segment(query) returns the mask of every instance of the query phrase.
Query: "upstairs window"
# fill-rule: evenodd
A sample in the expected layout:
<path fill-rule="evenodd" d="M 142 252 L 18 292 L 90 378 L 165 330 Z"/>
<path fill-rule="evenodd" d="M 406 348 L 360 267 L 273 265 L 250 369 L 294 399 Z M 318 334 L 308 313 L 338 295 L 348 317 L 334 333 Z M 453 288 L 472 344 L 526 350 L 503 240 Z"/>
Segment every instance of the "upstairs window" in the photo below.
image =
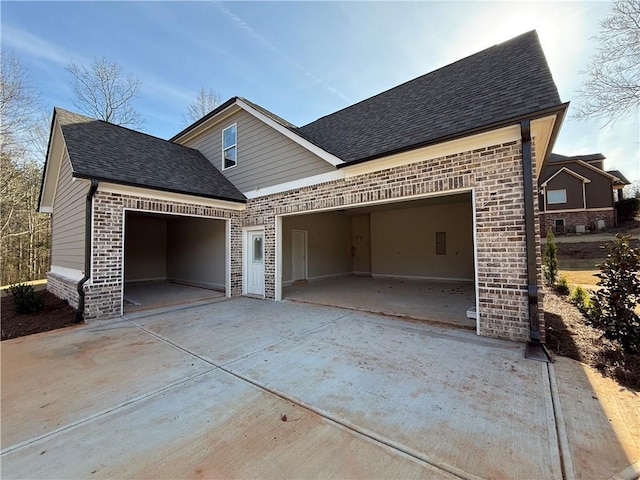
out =
<path fill-rule="evenodd" d="M 547 204 L 561 204 L 567 202 L 566 192 L 565 188 L 560 190 L 547 190 Z"/>
<path fill-rule="evenodd" d="M 237 162 L 237 124 L 233 124 L 222 131 L 222 169 L 224 170 L 236 166 Z"/>

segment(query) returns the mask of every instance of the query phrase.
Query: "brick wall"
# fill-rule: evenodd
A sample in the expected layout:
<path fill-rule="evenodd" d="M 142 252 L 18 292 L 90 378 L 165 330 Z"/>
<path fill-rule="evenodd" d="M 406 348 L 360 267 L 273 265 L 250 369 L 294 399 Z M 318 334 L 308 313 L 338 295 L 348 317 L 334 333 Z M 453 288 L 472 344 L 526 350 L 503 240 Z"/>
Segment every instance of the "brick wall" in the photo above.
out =
<path fill-rule="evenodd" d="M 243 219 L 243 226 L 265 225 L 265 297 L 275 299 L 275 216 L 299 212 L 310 213 L 317 210 L 355 206 L 364 202 L 387 200 L 403 200 L 407 197 L 473 188 L 476 196 L 476 225 L 479 302 L 480 306 L 480 335 L 524 341 L 529 337 L 527 289 L 527 271 L 524 214 L 524 198 L 521 147 L 519 141 L 502 144 L 335 181 L 253 199 L 249 203 Z M 538 280 L 541 285 L 540 265 L 542 256 L 537 248 Z M 542 307 L 540 303 L 540 318 L 543 323 Z M 537 197 L 534 209 L 537 216 Z"/>
<path fill-rule="evenodd" d="M 242 294 L 242 227 L 262 225 L 265 229 L 265 297 L 275 299 L 276 216 L 295 213 L 310 213 L 318 210 L 356 206 L 366 202 L 404 200 L 411 197 L 473 189 L 475 193 L 476 211 L 477 270 L 480 312 L 480 335 L 526 341 L 529 334 L 527 291 L 527 273 L 521 143 L 515 141 L 470 151 L 271 195 L 249 200 L 246 212 L 241 212 L 100 192 L 94 198 L 93 248 L 94 252 L 92 279 L 86 286 L 86 320 L 109 318 L 120 314 L 123 259 L 122 243 L 123 225 L 123 209 L 127 208 L 166 213 L 194 215 L 231 219 L 231 295 Z M 537 251 L 538 279 L 541 286 L 539 247 Z M 543 326 L 542 303 L 540 303 L 540 319 Z M 537 198 L 535 198 L 535 211 L 537 216 Z"/>
<path fill-rule="evenodd" d="M 76 286 L 77 286 L 77 281 L 65 277 L 48 271 L 47 276 L 47 290 L 49 291 L 59 298 L 66 300 L 73 308 L 78 308 L 79 296 Z"/>
<path fill-rule="evenodd" d="M 231 242 L 234 248 L 231 260 L 231 295 L 241 295 L 242 271 L 240 213 L 235 211 L 175 202 L 164 201 L 112 193 L 97 192 L 93 201 L 93 256 L 91 278 L 85 285 L 85 321 L 107 319 L 120 315 L 122 298 L 124 209 L 131 209 L 182 215 L 190 215 L 230 219 L 232 224 Z"/>
<path fill-rule="evenodd" d="M 541 235 L 545 235 L 550 228 L 554 234 L 559 234 L 554 227 L 556 219 L 565 219 L 565 233 L 576 233 L 576 225 L 584 225 L 587 231 L 597 231 L 597 220 L 605 220 L 605 228 L 611 228 L 615 226 L 615 213 L 612 208 L 611 210 L 595 211 L 586 211 L 559 213 L 549 212 L 540 213 L 540 221 Z"/>

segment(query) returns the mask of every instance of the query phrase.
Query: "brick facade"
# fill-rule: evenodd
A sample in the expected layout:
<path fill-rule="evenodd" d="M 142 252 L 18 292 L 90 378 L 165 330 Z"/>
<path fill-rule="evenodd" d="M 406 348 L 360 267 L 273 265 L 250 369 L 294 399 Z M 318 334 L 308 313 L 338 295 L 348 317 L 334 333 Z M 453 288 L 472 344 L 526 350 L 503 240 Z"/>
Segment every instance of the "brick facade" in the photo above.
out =
<path fill-rule="evenodd" d="M 275 299 L 275 257 L 276 251 L 275 216 L 296 213 L 311 213 L 318 210 L 356 206 L 365 202 L 393 200 L 405 200 L 409 197 L 458 191 L 462 189 L 474 189 L 476 205 L 477 270 L 480 310 L 480 335 L 524 341 L 529 339 L 526 247 L 524 213 L 524 194 L 521 149 L 518 141 L 411 164 L 262 197 L 251 200 L 243 218 L 243 226 L 265 225 L 265 297 Z M 538 274 L 540 285 L 540 248 L 537 252 Z M 539 316 L 543 322 L 542 301 Z M 534 199 L 536 215 L 538 199 Z"/>
<path fill-rule="evenodd" d="M 598 230 L 597 225 L 597 220 L 603 220 L 605 223 L 605 228 L 611 228 L 615 226 L 615 212 L 613 208 L 609 210 L 603 210 L 591 211 L 587 210 L 575 212 L 557 213 L 550 211 L 540 213 L 540 223 L 541 235 L 546 236 L 546 232 L 551 229 L 555 235 L 559 234 L 554 227 L 556 219 L 565 219 L 565 233 L 576 233 L 576 225 L 584 225 L 587 232 L 591 231 L 593 232 Z"/>
<path fill-rule="evenodd" d="M 85 320 L 90 321 L 111 318 L 120 315 L 122 302 L 123 252 L 124 213 L 125 209 L 181 215 L 189 215 L 230 220 L 232 224 L 231 231 L 232 254 L 231 263 L 231 295 L 241 295 L 242 272 L 240 212 L 191 204 L 159 200 L 113 193 L 97 192 L 93 200 L 93 232 L 92 236 L 93 256 L 91 278 L 85 285 Z"/>
<path fill-rule="evenodd" d="M 502 144 L 392 168 L 249 200 L 245 211 L 241 212 L 111 193 L 99 192 L 94 196 L 93 253 L 92 278 L 85 286 L 87 320 L 111 318 L 120 314 L 122 289 L 124 209 L 133 209 L 165 213 L 193 215 L 228 219 L 231 223 L 231 295 L 241 295 L 243 270 L 242 227 L 264 226 L 265 240 L 265 297 L 271 300 L 276 298 L 276 216 L 328 209 L 354 207 L 367 202 L 405 200 L 426 195 L 473 190 L 475 195 L 477 268 L 481 335 L 523 341 L 529 338 L 527 290 L 527 274 L 521 142 L 513 141 Z M 537 248 L 538 274 L 540 278 L 540 252 Z M 540 317 L 542 322 L 542 307 L 540 303 Z"/>

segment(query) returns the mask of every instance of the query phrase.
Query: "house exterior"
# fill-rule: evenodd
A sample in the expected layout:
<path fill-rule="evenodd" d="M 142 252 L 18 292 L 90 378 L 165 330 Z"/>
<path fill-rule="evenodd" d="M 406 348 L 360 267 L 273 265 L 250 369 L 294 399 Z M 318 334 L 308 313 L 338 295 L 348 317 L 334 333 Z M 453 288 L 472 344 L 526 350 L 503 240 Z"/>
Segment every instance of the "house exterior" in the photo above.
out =
<path fill-rule="evenodd" d="M 428 279 L 463 279 L 474 283 L 477 334 L 523 341 L 543 341 L 542 300 L 536 290 L 541 279 L 539 233 L 535 223 L 538 215 L 537 178 L 546 163 L 568 105 L 561 102 L 535 31 L 529 32 L 298 128 L 249 100 L 235 96 L 167 141 L 59 109 L 55 110 L 39 208 L 53 216 L 52 259 L 47 288 L 77 307 L 85 320 L 93 321 L 122 315 L 126 282 L 156 279 L 170 279 L 222 288 L 227 296 L 250 295 L 279 302 L 285 286 L 301 279 L 310 281 L 342 275 L 362 275 Z"/>
<path fill-rule="evenodd" d="M 616 191 L 619 200 L 623 187 L 630 182 L 618 171 L 604 171 L 603 163 L 606 157 L 599 153 L 587 155 L 569 156 L 552 154 L 539 180 L 540 233 L 544 236 L 549 229 L 555 234 L 574 233 L 584 233 L 613 227 L 617 224 L 615 212 Z"/>

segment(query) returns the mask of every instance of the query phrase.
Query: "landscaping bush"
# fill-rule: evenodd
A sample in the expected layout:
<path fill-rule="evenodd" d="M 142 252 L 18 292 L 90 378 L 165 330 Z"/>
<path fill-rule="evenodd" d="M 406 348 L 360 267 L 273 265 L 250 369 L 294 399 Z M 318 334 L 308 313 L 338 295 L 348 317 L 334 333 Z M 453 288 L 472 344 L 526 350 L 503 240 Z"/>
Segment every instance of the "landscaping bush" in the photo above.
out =
<path fill-rule="evenodd" d="M 560 295 L 565 296 L 569 295 L 570 291 L 570 289 L 568 281 L 566 277 L 567 276 L 562 275 L 555 286 L 555 291 Z"/>
<path fill-rule="evenodd" d="M 597 284 L 602 288 L 590 297 L 593 307 L 589 316 L 590 323 L 603 331 L 606 338 L 619 341 L 625 351 L 632 353 L 640 353 L 640 318 L 635 310 L 640 300 L 640 279 L 638 275 L 640 268 L 640 249 L 630 247 L 631 236 L 617 234 L 615 239 L 604 246 L 608 252 L 607 258 L 599 267 L 601 272 L 595 275 L 600 279 Z"/>
<path fill-rule="evenodd" d="M 591 302 L 589 294 L 581 285 L 577 285 L 571 293 L 569 300 L 584 314 L 590 313 Z"/>
<path fill-rule="evenodd" d="M 558 270 L 557 247 L 554 236 L 551 230 L 548 230 L 546 239 L 546 243 L 543 252 L 543 272 L 546 283 L 551 286 L 555 285 L 557 280 Z"/>
<path fill-rule="evenodd" d="M 15 311 L 19 314 L 31 313 L 41 311 L 44 305 L 44 301 L 42 297 L 38 295 L 32 285 L 24 284 L 14 284 L 9 287 L 9 293 L 13 298 Z"/>
<path fill-rule="evenodd" d="M 615 203 L 615 207 L 617 215 L 618 222 L 623 222 L 633 220 L 640 215 L 640 199 L 636 198 L 628 198 L 619 201 Z"/>

